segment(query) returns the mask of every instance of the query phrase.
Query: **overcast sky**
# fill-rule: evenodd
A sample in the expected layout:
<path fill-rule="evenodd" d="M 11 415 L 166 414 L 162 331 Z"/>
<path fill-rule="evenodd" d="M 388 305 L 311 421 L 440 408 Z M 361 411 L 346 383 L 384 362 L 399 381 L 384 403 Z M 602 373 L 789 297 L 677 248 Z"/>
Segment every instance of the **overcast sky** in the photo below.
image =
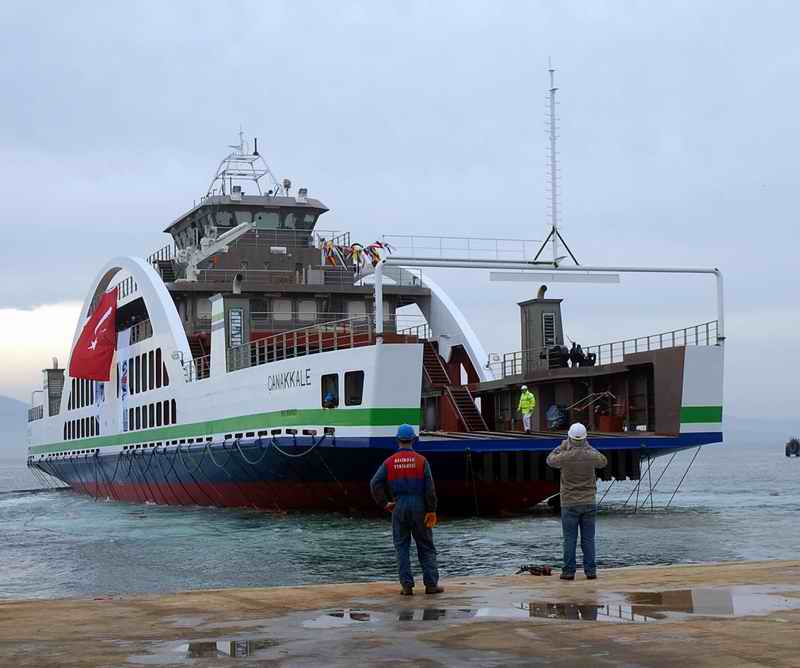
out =
<path fill-rule="evenodd" d="M 545 100 L 548 55 L 557 67 L 564 234 L 582 263 L 720 266 L 727 278 L 728 329 L 726 411 L 743 416 L 796 416 L 800 312 L 797 306 L 798 101 L 800 6 L 789 3 L 615 2 L 292 2 L 7 2 L 0 4 L 0 153 L 0 318 L 0 393 L 25 399 L 53 353 L 65 360 L 78 308 L 99 265 L 116 254 L 145 255 L 169 241 L 160 231 L 199 197 L 240 126 L 260 138 L 260 147 L 278 177 L 287 176 L 331 207 L 319 227 L 349 230 L 366 243 L 384 234 L 437 234 L 543 238 L 545 229 Z M 715 318 L 712 278 L 624 278 L 620 286 L 551 286 L 550 295 L 564 297 L 567 334 L 587 345 L 671 329 Z M 489 351 L 519 348 L 517 301 L 531 296 L 537 285 L 490 284 L 484 272 L 436 274 L 468 316 Z"/>

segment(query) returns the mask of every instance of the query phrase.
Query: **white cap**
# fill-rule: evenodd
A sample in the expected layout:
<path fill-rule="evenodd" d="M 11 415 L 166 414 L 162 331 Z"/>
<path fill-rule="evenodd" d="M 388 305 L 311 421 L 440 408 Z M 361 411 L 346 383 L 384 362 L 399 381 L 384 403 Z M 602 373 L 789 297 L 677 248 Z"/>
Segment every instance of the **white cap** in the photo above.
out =
<path fill-rule="evenodd" d="M 521 391 L 522 389 L 523 391 L 528 389 L 527 386 L 528 385 L 522 385 L 521 387 Z"/>
<path fill-rule="evenodd" d="M 585 426 L 581 423 L 576 422 L 569 427 L 568 435 L 571 440 L 578 441 L 585 440 L 587 436 L 587 431 Z"/>

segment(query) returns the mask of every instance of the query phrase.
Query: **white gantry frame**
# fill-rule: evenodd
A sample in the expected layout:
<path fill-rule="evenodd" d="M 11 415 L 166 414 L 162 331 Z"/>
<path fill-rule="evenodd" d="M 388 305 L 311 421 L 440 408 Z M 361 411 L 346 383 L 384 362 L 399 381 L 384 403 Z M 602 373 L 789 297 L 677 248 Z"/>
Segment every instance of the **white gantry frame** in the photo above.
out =
<path fill-rule="evenodd" d="M 721 347 L 725 343 L 724 285 L 722 272 L 717 268 L 677 267 L 661 267 L 589 266 L 579 265 L 561 268 L 557 264 L 520 262 L 499 260 L 471 260 L 428 257 L 392 256 L 384 259 L 375 267 L 374 282 L 376 313 L 376 327 L 380 327 L 382 332 L 382 304 L 383 266 L 402 268 L 408 267 L 421 268 L 459 268 L 493 270 L 507 270 L 531 272 L 546 272 L 552 276 L 561 273 L 566 277 L 572 275 L 637 273 L 713 275 L 716 281 L 716 291 L 718 331 L 717 341 Z M 478 359 L 472 360 L 478 370 L 483 366 Z M 471 328 L 469 332 L 474 338 Z"/>

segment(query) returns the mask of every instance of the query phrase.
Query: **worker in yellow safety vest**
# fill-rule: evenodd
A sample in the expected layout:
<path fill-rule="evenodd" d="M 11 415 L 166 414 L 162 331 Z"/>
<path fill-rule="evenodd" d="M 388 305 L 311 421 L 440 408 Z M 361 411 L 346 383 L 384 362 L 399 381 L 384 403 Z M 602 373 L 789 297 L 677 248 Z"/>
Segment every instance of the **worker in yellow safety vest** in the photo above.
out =
<path fill-rule="evenodd" d="M 532 418 L 536 405 L 536 399 L 534 394 L 528 390 L 527 386 L 523 385 L 521 388 L 521 393 L 518 408 L 519 411 L 522 415 L 524 430 L 527 434 L 532 432 Z"/>

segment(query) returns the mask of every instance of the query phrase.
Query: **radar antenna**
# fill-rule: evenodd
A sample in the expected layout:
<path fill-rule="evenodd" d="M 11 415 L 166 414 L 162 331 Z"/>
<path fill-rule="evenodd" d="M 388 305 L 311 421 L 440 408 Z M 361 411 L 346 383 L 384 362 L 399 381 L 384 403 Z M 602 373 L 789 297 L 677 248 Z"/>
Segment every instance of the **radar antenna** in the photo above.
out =
<path fill-rule="evenodd" d="M 552 246 L 552 262 L 557 267 L 566 256 L 560 256 L 559 241 L 576 265 L 580 264 L 564 240 L 559 231 L 558 191 L 559 177 L 557 153 L 557 138 L 556 93 L 558 89 L 555 85 L 554 79 L 555 69 L 548 57 L 548 68 L 550 84 L 548 97 L 549 105 L 549 161 L 548 165 L 550 192 L 550 209 L 551 229 L 534 258 L 536 262 L 549 242 Z"/>
<path fill-rule="evenodd" d="M 254 138 L 252 153 L 245 138 L 244 133 L 240 127 L 238 145 L 228 145 L 233 151 L 221 161 L 211 182 L 206 196 L 230 194 L 234 192 L 234 185 L 241 187 L 241 182 L 249 182 L 254 183 L 259 194 L 274 197 L 284 193 L 284 188 L 275 177 L 264 158 L 258 151 L 257 138 Z M 261 179 L 266 176 L 269 181 L 269 188 L 265 194 L 262 188 Z"/>

